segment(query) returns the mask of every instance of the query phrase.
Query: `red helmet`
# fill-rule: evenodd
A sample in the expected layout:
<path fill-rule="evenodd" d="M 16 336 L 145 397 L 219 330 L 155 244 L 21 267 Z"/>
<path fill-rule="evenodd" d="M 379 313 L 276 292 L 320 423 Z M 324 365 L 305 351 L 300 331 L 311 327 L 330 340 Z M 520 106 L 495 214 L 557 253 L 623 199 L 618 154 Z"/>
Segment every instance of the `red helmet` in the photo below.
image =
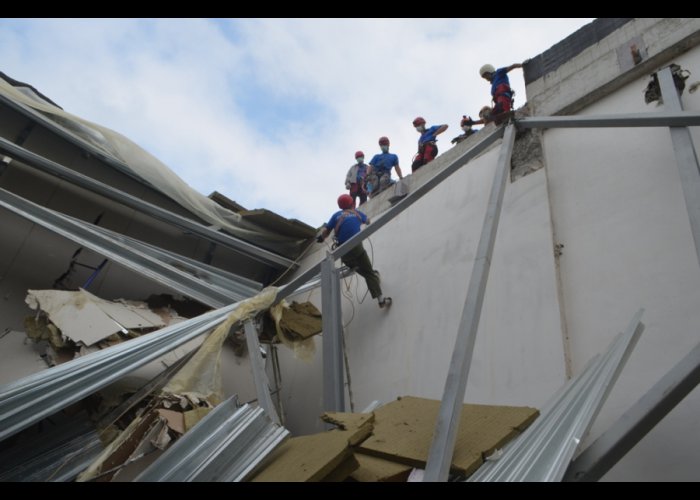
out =
<path fill-rule="evenodd" d="M 390 142 L 388 138 L 389 137 L 383 136 L 379 138 L 379 142 L 378 140 L 380 146 L 383 145 L 389 145 L 390 143 Z"/>
<path fill-rule="evenodd" d="M 356 159 L 360 157 L 364 157 L 364 153 L 362 151 L 358 151 L 355 153 L 355 157 Z"/>
<path fill-rule="evenodd" d="M 339 208 L 343 209 L 347 209 L 354 208 L 354 201 L 352 197 L 348 194 L 342 194 L 338 197 L 337 201 Z"/>
<path fill-rule="evenodd" d="M 413 126 L 416 127 L 420 126 L 421 125 L 425 125 L 426 121 L 423 117 L 419 116 L 413 120 Z"/>

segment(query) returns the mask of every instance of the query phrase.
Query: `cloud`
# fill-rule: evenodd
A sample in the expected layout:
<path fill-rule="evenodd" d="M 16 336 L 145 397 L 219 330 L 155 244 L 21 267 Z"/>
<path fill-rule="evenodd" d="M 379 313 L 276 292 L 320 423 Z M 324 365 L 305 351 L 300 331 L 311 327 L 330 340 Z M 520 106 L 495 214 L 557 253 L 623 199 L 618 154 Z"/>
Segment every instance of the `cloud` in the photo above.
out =
<path fill-rule="evenodd" d="M 489 19 L 477 20 L 362 19 L 126 20 L 8 20 L 0 21 L 0 50 L 6 74 L 31 84 L 70 112 L 119 131 L 158 157 L 193 187 L 206 195 L 215 189 L 249 208 L 266 208 L 317 227 L 335 210 L 335 199 L 344 189 L 344 177 L 358 148 L 369 157 L 378 151 L 377 137 L 388 135 L 405 173 L 409 173 L 418 137 L 410 122 L 420 114 L 431 124 L 448 123 L 450 127 L 438 143 L 442 151 L 449 149 L 449 139 L 460 133 L 458 126 L 462 113 L 474 115 L 490 100 L 488 84 L 476 73 L 484 62 L 504 66 L 539 54 L 590 20 Z M 518 107 L 526 101 L 521 73 L 515 70 L 511 75 Z"/>

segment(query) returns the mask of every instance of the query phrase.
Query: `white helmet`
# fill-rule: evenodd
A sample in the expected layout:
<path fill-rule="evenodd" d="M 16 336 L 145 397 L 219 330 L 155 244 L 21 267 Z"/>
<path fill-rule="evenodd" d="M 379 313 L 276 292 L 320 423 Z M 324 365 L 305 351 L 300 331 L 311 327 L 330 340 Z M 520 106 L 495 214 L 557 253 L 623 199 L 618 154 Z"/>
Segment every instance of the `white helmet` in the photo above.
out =
<path fill-rule="evenodd" d="M 485 64 L 480 68 L 479 73 L 481 77 L 483 77 L 485 73 L 493 73 L 496 71 L 494 67 L 490 64 Z"/>

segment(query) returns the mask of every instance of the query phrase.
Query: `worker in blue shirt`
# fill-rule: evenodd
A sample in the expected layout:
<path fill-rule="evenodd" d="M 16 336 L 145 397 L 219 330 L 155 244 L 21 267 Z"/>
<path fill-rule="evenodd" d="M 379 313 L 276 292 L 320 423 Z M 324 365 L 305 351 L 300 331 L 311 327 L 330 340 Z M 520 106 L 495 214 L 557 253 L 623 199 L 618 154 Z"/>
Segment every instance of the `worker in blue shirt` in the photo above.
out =
<path fill-rule="evenodd" d="M 433 160 L 438 155 L 438 149 L 436 144 L 438 135 L 442 133 L 448 128 L 447 124 L 431 126 L 430 128 L 425 128 L 426 120 L 419 116 L 413 120 L 413 125 L 421 135 L 418 141 L 418 152 L 412 164 L 412 172 L 414 172 L 424 165 Z"/>
<path fill-rule="evenodd" d="M 335 233 L 336 244 L 339 246 L 361 231 L 361 224 L 369 224 L 370 220 L 365 214 L 355 208 L 355 202 L 349 194 L 343 194 L 338 197 L 337 203 L 340 209 L 332 215 L 328 223 L 324 224 L 323 229 L 317 237 L 319 243 L 323 242 L 332 229 Z M 392 298 L 383 296 L 378 272 L 372 268 L 372 264 L 361 242 L 360 243 L 340 258 L 344 264 L 364 277 L 369 291 L 372 297 L 377 299 L 380 308 L 390 307 Z"/>
<path fill-rule="evenodd" d="M 496 69 L 490 64 L 486 64 L 481 67 L 479 71 L 480 76 L 491 83 L 491 93 L 494 106 L 492 114 L 497 125 L 501 123 L 502 116 L 511 111 L 513 104 L 513 92 L 510 86 L 509 79 L 507 73 L 514 69 L 523 67 L 530 60 L 526 60 L 523 64 L 517 63 L 511 65 L 507 67 Z"/>
<path fill-rule="evenodd" d="M 368 166 L 366 181 L 366 187 L 370 197 L 372 198 L 392 184 L 391 173 L 392 168 L 395 169 L 399 179 L 403 178 L 402 172 L 399 163 L 398 156 L 389 152 L 390 141 L 387 137 L 383 136 L 379 140 L 379 145 L 382 152 L 373 157 Z"/>

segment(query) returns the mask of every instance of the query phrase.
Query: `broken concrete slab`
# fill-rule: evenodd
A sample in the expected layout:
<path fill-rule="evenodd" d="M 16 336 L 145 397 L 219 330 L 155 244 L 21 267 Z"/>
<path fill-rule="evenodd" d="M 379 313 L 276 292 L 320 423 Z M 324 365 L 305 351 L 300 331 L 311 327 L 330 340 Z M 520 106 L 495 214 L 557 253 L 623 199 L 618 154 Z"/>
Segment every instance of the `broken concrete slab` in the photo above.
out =
<path fill-rule="evenodd" d="M 358 452 L 421 468 L 425 467 L 441 401 L 412 397 L 404 397 L 374 410 L 375 418 L 373 434 L 358 446 Z M 496 449 L 502 447 L 533 422 L 539 413 L 536 408 L 503 406 L 464 404 L 462 410 L 452 463 L 452 471 L 467 475 L 473 473 L 483 461 L 483 457 L 489 455 Z"/>

